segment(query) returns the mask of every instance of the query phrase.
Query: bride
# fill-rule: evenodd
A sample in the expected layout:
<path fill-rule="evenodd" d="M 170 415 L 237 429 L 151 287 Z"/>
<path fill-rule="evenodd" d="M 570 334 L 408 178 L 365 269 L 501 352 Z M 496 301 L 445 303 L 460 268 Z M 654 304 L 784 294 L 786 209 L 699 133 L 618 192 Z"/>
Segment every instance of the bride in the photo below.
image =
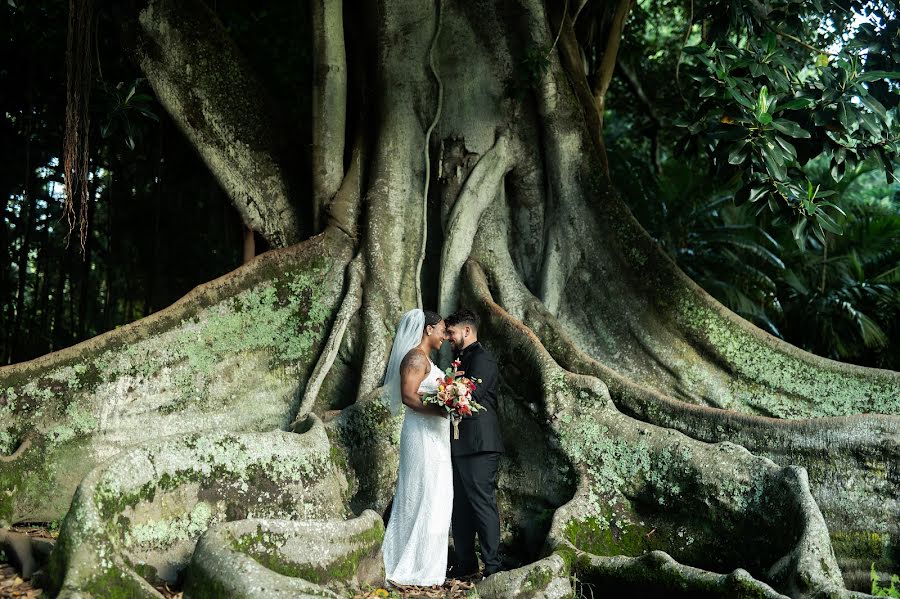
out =
<path fill-rule="evenodd" d="M 384 380 L 387 397 L 394 415 L 398 415 L 403 405 L 405 414 L 400 439 L 398 482 L 382 547 L 387 581 L 397 584 L 427 586 L 444 584 L 447 563 L 448 537 L 452 511 L 453 486 L 450 445 L 449 421 L 438 406 L 422 404 L 422 396 L 437 393 L 437 381 L 444 373 L 429 358 L 430 352 L 439 349 L 445 338 L 445 327 L 441 316 L 433 312 L 414 309 L 404 314 L 398 325 Z"/>

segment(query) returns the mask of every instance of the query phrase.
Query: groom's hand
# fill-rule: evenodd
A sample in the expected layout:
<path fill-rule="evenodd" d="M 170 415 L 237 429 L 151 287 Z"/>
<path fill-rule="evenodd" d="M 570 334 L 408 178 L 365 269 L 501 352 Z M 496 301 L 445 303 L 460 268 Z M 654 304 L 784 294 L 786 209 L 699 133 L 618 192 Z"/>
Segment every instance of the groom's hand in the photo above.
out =
<path fill-rule="evenodd" d="M 465 371 L 464 371 L 459 370 L 455 372 L 455 377 L 460 377 L 464 375 L 465 373 Z"/>

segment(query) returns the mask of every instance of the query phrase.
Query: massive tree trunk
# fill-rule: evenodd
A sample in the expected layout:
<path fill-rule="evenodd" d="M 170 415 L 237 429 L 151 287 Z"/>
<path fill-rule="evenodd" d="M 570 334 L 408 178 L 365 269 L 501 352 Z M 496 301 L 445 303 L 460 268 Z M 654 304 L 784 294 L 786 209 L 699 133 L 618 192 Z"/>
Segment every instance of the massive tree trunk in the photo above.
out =
<path fill-rule="evenodd" d="M 76 597 L 117 585 L 136 596 L 158 596 L 146 581 L 197 579 L 225 588 L 205 559 L 243 569 L 242 551 L 283 574 L 309 571 L 280 565 L 281 547 L 237 539 L 232 551 L 207 556 L 212 539 L 190 556 L 205 528 L 248 517 L 299 520 L 386 509 L 394 489 L 398 422 L 389 417 L 379 389 L 397 317 L 422 302 L 446 312 L 464 304 L 483 316 L 482 338 L 502 360 L 502 428 L 509 447 L 499 478 L 504 544 L 509 558 L 527 568 L 487 580 L 480 593 L 500 597 L 527 590 L 553 596 L 573 578 L 619 595 L 847 597 L 866 585 L 871 562 L 882 573 L 897 571 L 899 375 L 825 360 L 791 347 L 728 312 L 678 270 L 646 234 L 606 182 L 598 117 L 567 14 L 548 14 L 540 0 L 482 3 L 459 0 L 391 0 L 375 4 L 316 2 L 315 188 L 308 212 L 322 215 L 323 232 L 301 243 L 268 252 L 151 317 L 48 356 L 0 371 L 0 522 L 66 517 L 49 572 L 55 589 Z M 189 76 L 193 51 L 231 83 L 253 80 L 218 24 L 188 30 L 205 9 L 199 3 L 155 0 L 137 18 L 147 36 L 170 40 L 139 56 L 157 95 L 223 182 L 235 173 L 247 178 L 228 189 L 249 225 L 277 247 L 299 231 L 289 185 L 283 183 L 263 111 L 246 123 L 248 104 L 206 76 Z M 536 47 L 546 49 L 549 66 L 522 95 L 521 57 Z M 303 486 L 322 500 L 313 508 Z M 289 429 L 309 443 L 291 442 Z"/>

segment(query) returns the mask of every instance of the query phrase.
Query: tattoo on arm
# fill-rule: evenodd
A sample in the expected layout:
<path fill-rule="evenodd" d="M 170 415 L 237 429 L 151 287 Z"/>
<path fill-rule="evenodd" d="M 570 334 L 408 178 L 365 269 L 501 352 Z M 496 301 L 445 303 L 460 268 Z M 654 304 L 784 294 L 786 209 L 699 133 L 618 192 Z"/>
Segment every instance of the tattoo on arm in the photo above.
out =
<path fill-rule="evenodd" d="M 438 409 L 434 406 L 428 406 L 424 405 L 417 391 L 421 383 L 427 375 L 431 367 L 428 357 L 418 350 L 411 350 L 403 359 L 400 366 L 401 384 L 401 397 L 404 404 L 417 411 L 425 413 L 436 413 Z"/>
<path fill-rule="evenodd" d="M 407 353 L 403 359 L 400 366 L 400 373 L 402 378 L 415 374 L 420 374 L 427 371 L 429 367 L 428 358 L 421 352 L 414 349 Z"/>

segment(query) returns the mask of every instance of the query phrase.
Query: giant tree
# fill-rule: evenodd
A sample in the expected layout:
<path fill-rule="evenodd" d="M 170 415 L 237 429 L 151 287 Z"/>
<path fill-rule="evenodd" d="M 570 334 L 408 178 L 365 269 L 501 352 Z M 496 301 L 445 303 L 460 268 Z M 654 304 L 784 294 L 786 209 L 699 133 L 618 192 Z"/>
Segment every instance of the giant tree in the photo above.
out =
<path fill-rule="evenodd" d="M 375 548 L 381 524 L 367 509 L 385 512 L 393 489 L 398 428 L 378 393 L 395 323 L 404 309 L 425 304 L 446 313 L 463 304 L 481 315 L 483 339 L 501 359 L 503 376 L 501 419 L 509 448 L 501 473 L 500 496 L 507 553 L 523 567 L 485 581 L 480 594 L 505 597 L 524 590 L 559 597 L 571 591 L 570 579 L 622 596 L 849 596 L 867 582 L 872 562 L 881 573 L 897 571 L 897 446 L 900 375 L 822 359 L 783 343 L 726 310 L 675 267 L 630 214 L 609 184 L 597 91 L 589 86 L 577 23 L 586 4 L 516 0 L 489 2 L 396 0 L 368 3 L 314 0 L 313 194 L 305 198 L 293 183 L 289 132 L 220 22 L 199 0 L 154 0 L 138 8 L 124 36 L 154 91 L 251 227 L 275 247 L 238 270 L 201 286 L 157 314 L 65 350 L 0 370 L 0 521 L 66 519 L 48 568 L 51 587 L 69 596 L 103 596 L 113 588 L 134 596 L 158 596 L 148 582 L 184 580 L 191 597 L 210 589 L 247 597 L 266 583 L 305 593 L 331 593 L 348 579 L 363 580 L 363 554 Z M 318 562 L 300 565 L 291 540 L 327 543 L 341 533 L 347 550 L 339 559 L 323 549 Z M 328 519 L 359 515 L 344 532 L 312 533 Z M 621 25 L 601 29 L 600 47 L 615 53 Z"/>

